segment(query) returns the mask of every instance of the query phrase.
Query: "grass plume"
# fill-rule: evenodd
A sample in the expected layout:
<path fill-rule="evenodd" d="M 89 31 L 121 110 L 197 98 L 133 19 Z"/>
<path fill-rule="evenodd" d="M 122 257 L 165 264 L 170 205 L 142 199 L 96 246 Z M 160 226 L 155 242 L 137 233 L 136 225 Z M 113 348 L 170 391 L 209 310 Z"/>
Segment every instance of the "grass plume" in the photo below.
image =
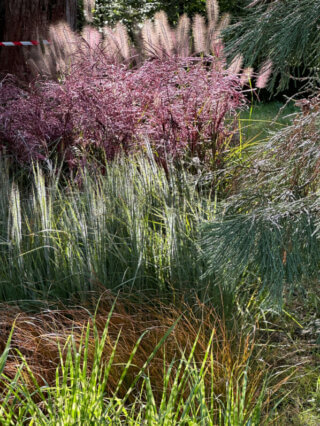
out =
<path fill-rule="evenodd" d="M 193 19 L 193 24 L 192 29 L 193 27 L 194 48 L 196 53 L 207 53 L 207 44 L 208 40 L 207 37 L 207 30 L 205 20 L 205 18 L 199 14 L 196 14 L 194 18 Z"/>

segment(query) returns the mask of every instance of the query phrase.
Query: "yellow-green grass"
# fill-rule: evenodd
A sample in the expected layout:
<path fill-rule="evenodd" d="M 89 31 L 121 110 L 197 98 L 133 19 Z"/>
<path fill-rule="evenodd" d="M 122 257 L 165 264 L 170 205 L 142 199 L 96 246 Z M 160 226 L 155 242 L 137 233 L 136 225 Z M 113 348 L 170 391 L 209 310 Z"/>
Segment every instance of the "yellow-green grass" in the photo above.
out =
<path fill-rule="evenodd" d="M 278 390 L 290 379 L 292 372 L 287 369 L 277 372 L 264 360 L 266 345 L 261 348 L 255 345 L 255 328 L 227 330 L 223 320 L 219 319 L 214 310 L 200 304 L 193 310 L 185 306 L 179 309 L 161 305 L 157 308 L 120 301 L 113 303 L 112 297 L 106 297 L 92 316 L 84 309 L 45 312 L 32 315 L 6 308 L 6 318 L 1 324 L 1 347 L 5 346 L 12 324 L 14 324 L 9 351 L 4 353 L 1 381 L 0 404 L 0 422 L 5 425 L 80 425 L 102 424 L 155 425 L 259 425 L 272 420 L 282 399 L 277 399 Z"/>

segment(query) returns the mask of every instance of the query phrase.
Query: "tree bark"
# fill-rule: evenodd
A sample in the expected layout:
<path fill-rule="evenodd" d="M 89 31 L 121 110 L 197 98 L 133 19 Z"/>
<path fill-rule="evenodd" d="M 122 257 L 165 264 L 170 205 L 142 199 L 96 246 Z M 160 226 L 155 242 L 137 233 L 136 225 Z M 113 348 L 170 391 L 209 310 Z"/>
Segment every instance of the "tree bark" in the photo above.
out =
<path fill-rule="evenodd" d="M 76 30 L 77 6 L 77 0 L 0 0 L 0 41 L 23 41 L 36 40 L 39 36 L 43 38 L 47 37 L 50 24 L 63 20 L 67 22 L 72 29 Z M 30 49 L 37 49 L 31 46 L 29 47 L 0 47 L 0 73 L 10 73 L 15 74 L 22 78 L 28 79 L 28 68 L 26 64 L 26 58 Z"/>

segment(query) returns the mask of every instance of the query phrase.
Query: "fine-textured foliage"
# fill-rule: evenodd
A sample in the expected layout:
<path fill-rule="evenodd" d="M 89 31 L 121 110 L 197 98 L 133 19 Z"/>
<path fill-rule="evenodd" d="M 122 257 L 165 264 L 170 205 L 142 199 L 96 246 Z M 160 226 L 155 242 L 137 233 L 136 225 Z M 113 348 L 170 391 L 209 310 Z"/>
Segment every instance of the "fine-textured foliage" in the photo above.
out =
<path fill-rule="evenodd" d="M 210 196 L 201 196 L 187 174 L 170 170 L 168 174 L 153 161 L 141 159 L 117 161 L 106 166 L 103 173 L 94 175 L 84 172 L 78 176 L 78 180 L 62 187 L 55 170 L 47 183 L 42 172 L 37 168 L 32 176 L 33 182 L 29 192 L 19 189 L 15 183 L 10 181 L 8 170 L 2 168 L 0 175 L 1 180 L 0 191 L 0 262 L 1 300 L 23 300 L 36 302 L 39 298 L 49 300 L 75 300 L 86 301 L 89 291 L 99 292 L 108 289 L 116 291 L 122 289 L 137 294 L 140 290 L 155 296 L 167 296 L 172 300 L 177 293 L 194 294 L 204 298 L 209 282 L 200 284 L 200 276 L 204 273 L 203 264 L 196 259 L 199 249 L 197 241 L 199 224 L 205 218 L 210 218 L 214 213 Z"/>
<path fill-rule="evenodd" d="M 258 145 L 243 172 L 238 183 L 240 190 L 238 194 L 228 200 L 224 207 L 221 220 L 205 226 L 204 242 L 205 257 L 209 264 L 208 274 L 219 272 L 219 277 L 225 276 L 228 282 L 236 282 L 244 274 L 258 279 L 269 292 L 280 299 L 284 285 L 288 284 L 292 287 L 312 278 L 319 279 L 320 251 L 319 229 L 320 213 L 319 185 L 320 181 L 319 165 L 320 121 L 319 100 L 315 99 L 307 102 L 309 110 L 299 115 L 292 125 L 272 136 L 267 144 Z"/>
<path fill-rule="evenodd" d="M 319 29 L 320 13 L 320 0 L 293 0 L 289 1 L 253 2 L 257 5 L 248 9 L 242 20 L 225 30 L 228 41 L 228 53 L 234 56 L 239 53 L 243 54 L 247 63 L 252 66 L 257 60 L 261 63 L 266 60 L 271 60 L 273 64 L 273 75 L 269 87 L 274 88 L 277 83 L 279 91 L 286 88 L 291 76 L 299 77 L 301 72 L 317 77 L 319 73 L 320 59 L 320 33 Z M 280 81 L 277 80 L 280 75 Z"/>
<path fill-rule="evenodd" d="M 31 419 L 36 425 L 114 424 L 142 425 L 201 424 L 222 426 L 246 424 L 259 425 L 262 420 L 267 421 L 276 405 L 273 395 L 281 385 L 279 378 L 274 381 L 274 387 L 268 386 L 268 364 L 259 359 L 261 350 L 253 354 L 254 336 L 249 332 L 228 333 L 223 323 L 216 316 L 213 310 L 199 306 L 200 311 L 198 317 L 189 309 L 185 312 L 172 308 L 154 308 L 118 303 L 110 310 L 99 309 L 94 318 L 88 319 L 88 314 L 83 309 L 28 315 L 21 313 L 17 320 L 12 342 L 13 347 L 1 378 L 0 419 L 3 424 L 22 424 Z M 4 333 L 1 333 L 1 343 L 5 341 Z M 4 326 L 10 322 L 7 316 Z"/>
<path fill-rule="evenodd" d="M 213 273 L 218 275 L 220 282 L 223 278 L 226 285 L 235 285 L 244 275 L 248 282 L 253 281 L 262 284 L 263 288 L 280 303 L 284 286 L 290 285 L 292 289 L 306 280 L 319 279 L 320 251 L 319 235 L 316 231 L 316 224 L 319 219 L 319 205 L 315 206 L 317 212 L 313 213 L 312 206 L 307 207 L 307 203 L 285 203 L 262 208 L 256 208 L 248 213 L 231 216 L 230 211 L 221 222 L 215 222 L 205 227 L 205 234 L 203 248 L 210 266 L 206 274 Z"/>
<path fill-rule="evenodd" d="M 147 137 L 157 159 L 164 165 L 168 158 L 188 158 L 197 157 L 202 161 L 212 165 L 213 169 L 221 168 L 233 131 L 226 126 L 226 119 L 235 116 L 237 109 L 244 104 L 238 76 L 220 67 L 219 59 L 212 59 L 166 57 L 162 60 L 147 61 L 140 67 L 134 69 L 114 62 L 100 48 L 99 40 L 93 35 L 91 44 L 61 82 L 40 82 L 30 86 L 29 90 L 19 90 L 3 81 L 0 88 L 0 139 L 2 147 L 20 163 L 27 163 L 33 160 L 49 161 L 57 152 L 71 167 L 90 156 L 104 157 L 112 159 L 121 152 L 128 153 L 143 149 Z"/>

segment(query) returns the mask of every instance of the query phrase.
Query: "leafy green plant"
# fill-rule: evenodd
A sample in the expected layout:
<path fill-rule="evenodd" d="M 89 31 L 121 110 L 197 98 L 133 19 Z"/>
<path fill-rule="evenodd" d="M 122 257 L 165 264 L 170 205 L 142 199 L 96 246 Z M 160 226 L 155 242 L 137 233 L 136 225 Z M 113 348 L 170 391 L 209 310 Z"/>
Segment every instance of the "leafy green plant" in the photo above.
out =
<path fill-rule="evenodd" d="M 111 2 L 103 0 L 95 0 L 94 15 L 93 23 L 99 27 L 102 27 L 107 24 L 111 26 L 115 25 L 119 21 L 126 25 L 127 28 L 132 32 L 138 28 L 136 27 L 147 18 L 151 17 L 159 8 L 161 2 L 154 0 L 132 0 L 128 1 L 118 0 Z"/>
<path fill-rule="evenodd" d="M 120 21 L 122 22 L 131 30 L 138 26 L 147 18 L 152 18 L 155 12 L 160 10 L 166 13 L 171 24 L 177 24 L 180 16 L 186 14 L 190 17 L 196 14 L 201 14 L 205 15 L 206 11 L 206 0 L 136 0 L 128 2 L 120 0 L 109 3 L 104 0 L 96 0 L 94 16 L 94 21 L 97 26 L 102 26 L 106 23 L 109 25 L 113 25 Z M 220 0 L 219 3 L 220 8 L 223 13 L 230 13 L 235 16 L 243 13 L 242 9 L 245 4 L 245 0 Z"/>

